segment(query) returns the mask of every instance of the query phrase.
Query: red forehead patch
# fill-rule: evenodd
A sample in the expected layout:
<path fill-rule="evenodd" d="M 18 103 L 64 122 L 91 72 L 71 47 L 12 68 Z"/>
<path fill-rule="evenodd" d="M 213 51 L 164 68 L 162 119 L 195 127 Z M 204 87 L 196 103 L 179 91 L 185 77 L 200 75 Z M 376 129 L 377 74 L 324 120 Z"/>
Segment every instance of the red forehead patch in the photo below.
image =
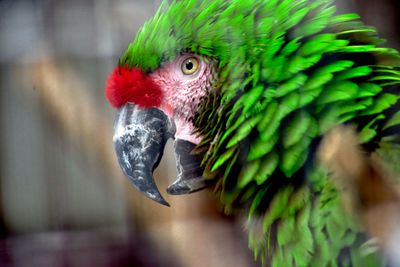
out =
<path fill-rule="evenodd" d="M 147 75 L 137 68 L 129 68 L 125 66 L 116 66 L 112 73 L 110 75 L 106 82 L 105 94 L 108 100 L 113 107 L 118 108 L 129 102 L 134 103 L 142 107 L 159 107 L 162 100 L 162 92 L 159 86 Z"/>

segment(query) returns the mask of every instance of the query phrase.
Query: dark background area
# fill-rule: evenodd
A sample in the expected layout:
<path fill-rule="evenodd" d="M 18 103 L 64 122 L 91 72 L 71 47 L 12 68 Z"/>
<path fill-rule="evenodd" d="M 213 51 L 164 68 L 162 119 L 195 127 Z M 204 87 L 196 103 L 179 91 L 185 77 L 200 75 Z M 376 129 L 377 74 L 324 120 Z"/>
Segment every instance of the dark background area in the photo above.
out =
<path fill-rule="evenodd" d="M 105 80 L 139 27 L 154 14 L 161 1 L 97 0 L 58 0 L 1 0 L 0 5 L 0 233 L 0 266 L 222 266 L 252 266 L 253 262 L 243 230 L 242 221 L 221 215 L 209 192 L 205 191 L 182 197 L 166 196 L 172 207 L 168 208 L 156 204 L 137 193 L 121 173 L 114 155 L 112 140 L 113 111 L 106 102 L 103 91 Z M 389 46 L 400 49 L 400 5 L 398 0 L 337 0 L 338 12 L 353 11 L 360 13 L 365 23 L 377 27 L 380 35 L 387 39 Z M 156 181 L 162 193 L 175 178 L 175 164 L 169 143 L 166 154 L 156 173 Z"/>

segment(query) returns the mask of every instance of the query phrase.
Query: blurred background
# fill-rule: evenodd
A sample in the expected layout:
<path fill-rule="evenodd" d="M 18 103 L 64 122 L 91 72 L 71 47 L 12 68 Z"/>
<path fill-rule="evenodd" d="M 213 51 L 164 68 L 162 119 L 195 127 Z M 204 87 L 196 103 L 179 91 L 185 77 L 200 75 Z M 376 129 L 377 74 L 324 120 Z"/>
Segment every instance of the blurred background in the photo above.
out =
<path fill-rule="evenodd" d="M 112 132 L 114 112 L 106 102 L 103 91 L 105 80 L 139 27 L 154 14 L 161 1 L 137 0 L 0 0 L 0 266 L 185 266 L 256 266 L 247 247 L 247 242 L 241 221 L 221 214 L 210 193 L 206 191 L 179 197 L 166 196 L 172 207 L 167 208 L 149 200 L 134 190 L 120 170 L 113 151 Z M 354 11 L 361 13 L 364 23 L 375 26 L 392 47 L 400 48 L 400 4 L 398 0 L 336 0 L 339 12 Z M 161 192 L 175 179 L 175 160 L 169 143 L 164 157 L 156 173 L 156 180 Z"/>

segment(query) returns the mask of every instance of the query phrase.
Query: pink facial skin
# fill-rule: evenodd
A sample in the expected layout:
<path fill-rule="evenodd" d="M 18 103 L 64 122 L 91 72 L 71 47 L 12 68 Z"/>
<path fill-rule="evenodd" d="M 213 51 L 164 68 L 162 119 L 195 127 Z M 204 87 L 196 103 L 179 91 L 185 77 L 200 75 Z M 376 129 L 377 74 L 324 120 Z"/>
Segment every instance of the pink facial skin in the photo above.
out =
<path fill-rule="evenodd" d="M 194 134 L 193 118 L 200 105 L 201 101 L 206 95 L 211 86 L 214 77 L 212 62 L 206 58 L 187 53 L 181 55 L 171 62 L 167 63 L 157 70 L 150 74 L 151 79 L 160 86 L 164 96 L 161 104 L 159 108 L 162 110 L 174 121 L 176 128 L 175 138 L 182 139 L 197 144 L 201 141 L 201 137 Z M 189 75 L 185 74 L 182 70 L 182 63 L 189 58 L 196 58 L 199 63 L 197 71 Z"/>

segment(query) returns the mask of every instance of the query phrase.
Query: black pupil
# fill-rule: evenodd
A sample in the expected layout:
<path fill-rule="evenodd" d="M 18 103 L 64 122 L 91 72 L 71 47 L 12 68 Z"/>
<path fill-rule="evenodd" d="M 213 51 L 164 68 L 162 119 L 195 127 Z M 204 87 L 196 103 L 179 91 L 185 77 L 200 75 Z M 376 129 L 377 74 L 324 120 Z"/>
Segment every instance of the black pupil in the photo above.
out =
<path fill-rule="evenodd" d="M 190 60 L 186 62 L 186 69 L 188 70 L 192 70 L 194 66 L 192 60 L 191 62 Z"/>

